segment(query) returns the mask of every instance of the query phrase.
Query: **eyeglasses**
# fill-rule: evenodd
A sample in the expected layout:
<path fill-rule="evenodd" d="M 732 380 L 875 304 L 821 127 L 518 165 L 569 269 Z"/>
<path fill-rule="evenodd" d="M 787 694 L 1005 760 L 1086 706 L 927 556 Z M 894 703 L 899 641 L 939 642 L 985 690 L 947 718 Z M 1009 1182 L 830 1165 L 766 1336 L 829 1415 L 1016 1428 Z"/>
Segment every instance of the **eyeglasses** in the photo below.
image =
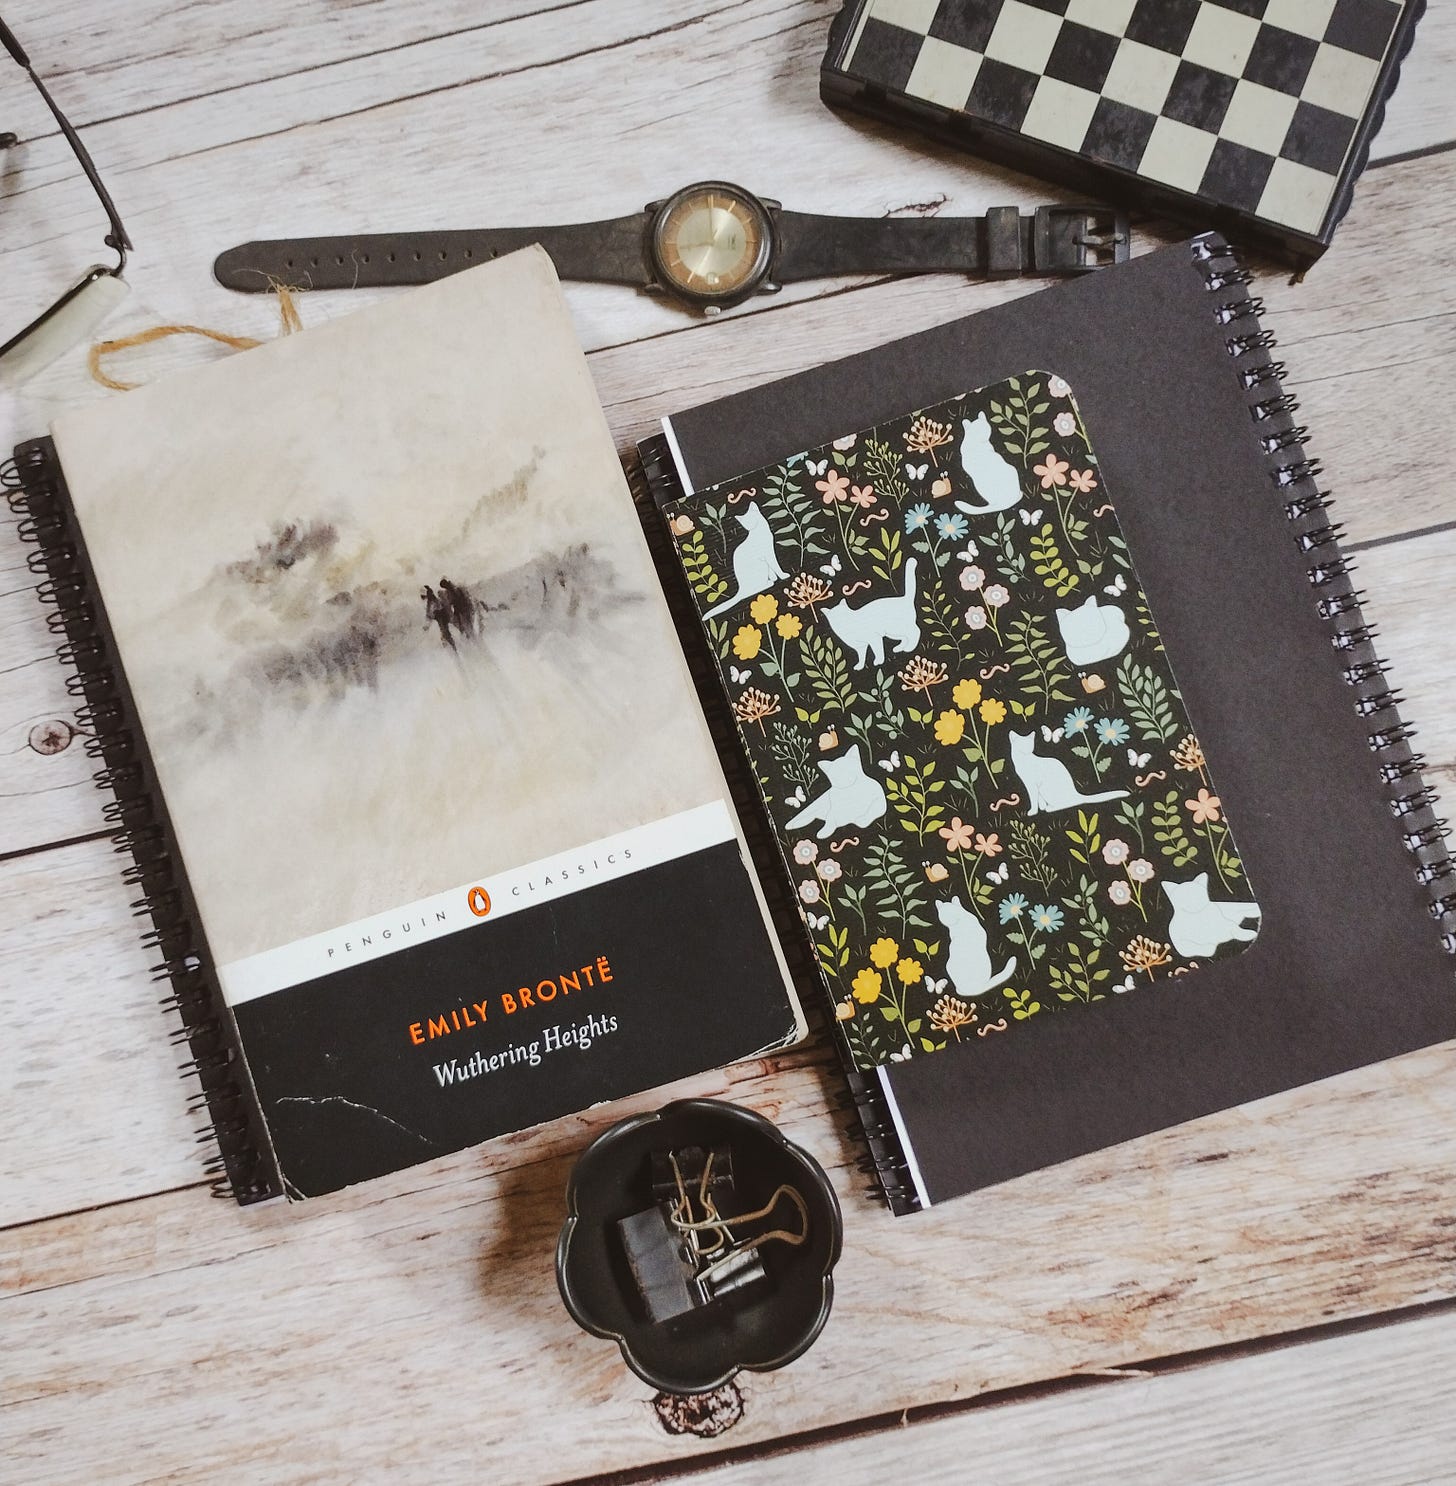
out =
<path fill-rule="evenodd" d="M 37 372 L 69 348 L 81 342 L 120 302 L 127 292 L 121 273 L 132 245 L 114 205 L 85 146 L 37 74 L 25 52 L 9 28 L 0 19 L 0 43 L 29 76 L 59 126 L 105 210 L 110 228 L 104 243 L 118 255 L 116 266 L 93 265 L 53 304 L 15 336 L 0 345 L 0 387 L 15 386 Z M 0 148 L 14 143 L 14 136 L 0 136 Z"/>

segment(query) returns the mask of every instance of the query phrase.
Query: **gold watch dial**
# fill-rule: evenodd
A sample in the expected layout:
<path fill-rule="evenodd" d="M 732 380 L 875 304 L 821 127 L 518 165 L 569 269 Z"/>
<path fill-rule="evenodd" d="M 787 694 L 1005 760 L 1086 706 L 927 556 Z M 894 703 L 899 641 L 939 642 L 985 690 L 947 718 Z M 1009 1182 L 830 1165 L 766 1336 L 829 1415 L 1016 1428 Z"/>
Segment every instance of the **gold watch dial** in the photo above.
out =
<path fill-rule="evenodd" d="M 729 298 L 751 287 L 766 267 L 768 252 L 768 225 L 763 207 L 745 194 L 719 183 L 710 183 L 681 191 L 665 205 L 654 229 L 654 255 L 665 286 L 697 299 L 707 301 Z"/>

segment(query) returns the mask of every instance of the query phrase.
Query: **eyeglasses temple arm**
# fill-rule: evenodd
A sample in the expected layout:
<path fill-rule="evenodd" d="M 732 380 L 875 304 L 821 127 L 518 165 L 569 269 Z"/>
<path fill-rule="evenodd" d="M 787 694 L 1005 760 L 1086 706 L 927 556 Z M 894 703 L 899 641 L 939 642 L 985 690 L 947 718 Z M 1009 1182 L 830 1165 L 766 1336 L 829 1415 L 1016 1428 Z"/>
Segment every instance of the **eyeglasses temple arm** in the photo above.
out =
<path fill-rule="evenodd" d="M 111 231 L 104 240 L 118 255 L 117 273 L 124 267 L 127 253 L 133 247 L 110 195 L 101 180 L 87 149 L 34 70 L 24 50 L 11 30 L 0 19 L 0 42 L 19 65 L 26 70 L 56 121 L 64 137 L 74 152 L 88 180 L 95 191 L 107 215 Z"/>

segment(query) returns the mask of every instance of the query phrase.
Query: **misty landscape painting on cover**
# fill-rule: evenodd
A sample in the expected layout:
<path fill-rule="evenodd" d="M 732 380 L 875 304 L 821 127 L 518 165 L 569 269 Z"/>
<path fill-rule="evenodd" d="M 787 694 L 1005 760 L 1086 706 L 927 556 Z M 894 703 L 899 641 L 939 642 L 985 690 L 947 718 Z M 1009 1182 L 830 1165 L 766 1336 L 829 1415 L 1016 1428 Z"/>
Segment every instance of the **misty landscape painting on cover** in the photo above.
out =
<path fill-rule="evenodd" d="M 722 797 L 722 783 L 605 424 L 548 267 L 531 252 L 423 293 L 394 338 L 385 309 L 218 364 L 211 377 L 128 394 L 127 437 L 117 438 L 117 419 L 75 419 L 57 437 L 71 467 L 107 470 L 104 482 L 72 492 L 216 960 L 223 964 Z M 232 396 L 231 436 L 221 439 L 208 402 Z"/>

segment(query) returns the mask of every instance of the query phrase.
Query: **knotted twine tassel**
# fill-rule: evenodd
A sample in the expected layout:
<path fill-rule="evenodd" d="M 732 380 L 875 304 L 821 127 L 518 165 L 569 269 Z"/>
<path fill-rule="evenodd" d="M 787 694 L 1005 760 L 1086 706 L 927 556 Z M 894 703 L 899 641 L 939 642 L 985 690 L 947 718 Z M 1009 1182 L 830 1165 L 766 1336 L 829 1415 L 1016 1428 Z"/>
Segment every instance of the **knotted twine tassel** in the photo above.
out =
<path fill-rule="evenodd" d="M 210 328 L 187 324 L 169 324 L 154 327 L 135 334 L 93 344 L 88 353 L 88 364 L 92 378 L 102 386 L 115 390 L 131 390 L 143 384 L 118 380 L 102 369 L 102 359 L 120 351 L 146 345 L 174 335 L 198 335 L 238 350 L 253 348 L 263 343 L 256 338 L 232 335 Z M 295 290 L 277 281 L 272 281 L 272 290 L 277 296 L 280 318 L 280 335 L 288 335 L 303 329 L 295 298 Z"/>

